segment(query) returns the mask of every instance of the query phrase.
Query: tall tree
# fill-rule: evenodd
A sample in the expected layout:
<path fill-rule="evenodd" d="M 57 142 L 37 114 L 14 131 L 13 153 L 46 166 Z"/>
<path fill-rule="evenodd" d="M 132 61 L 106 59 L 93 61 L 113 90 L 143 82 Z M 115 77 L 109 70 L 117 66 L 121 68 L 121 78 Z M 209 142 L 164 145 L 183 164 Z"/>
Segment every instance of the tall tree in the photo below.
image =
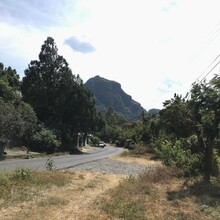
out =
<path fill-rule="evenodd" d="M 29 66 L 25 71 L 25 76 L 22 83 L 22 89 L 23 99 L 31 104 L 34 108 L 40 120 L 44 122 L 47 126 L 55 131 L 57 135 L 61 138 L 62 144 L 64 148 L 69 148 L 75 135 L 79 132 L 87 132 L 87 130 L 91 128 L 91 122 L 94 122 L 95 106 L 92 100 L 91 94 L 83 87 L 82 81 L 79 76 L 73 75 L 71 69 L 70 69 L 66 60 L 62 56 L 58 55 L 58 50 L 53 38 L 48 37 L 42 46 L 39 56 L 39 61 L 37 60 L 31 61 Z"/>
<path fill-rule="evenodd" d="M 182 96 L 178 95 L 175 94 L 173 98 L 164 102 L 164 109 L 161 110 L 159 114 L 160 114 L 160 121 L 161 125 L 167 133 L 172 135 L 173 137 L 178 139 L 180 138 L 184 138 L 190 136 L 193 132 L 193 124 L 192 117 L 188 108 L 188 105 L 186 101 Z"/>
<path fill-rule="evenodd" d="M 29 66 L 25 71 L 25 77 L 23 78 L 22 87 L 23 100 L 29 102 L 34 108 L 37 114 L 38 118 L 50 126 L 52 120 L 56 118 L 57 114 L 56 107 L 61 105 L 65 102 L 65 98 L 66 94 L 70 89 L 74 80 L 74 78 L 66 60 L 61 56 L 57 54 L 58 50 L 52 37 L 48 37 L 42 46 L 41 51 L 39 55 L 39 61 L 37 60 L 31 61 Z"/>
<path fill-rule="evenodd" d="M 199 142 L 201 150 L 204 156 L 205 174 L 205 180 L 210 183 L 210 177 L 212 173 L 213 149 L 215 141 L 219 134 L 220 128 L 220 76 L 217 75 L 208 82 L 204 81 L 199 83 L 194 84 L 191 90 L 191 97 L 190 104 L 192 112 L 196 125 L 196 132 Z"/>

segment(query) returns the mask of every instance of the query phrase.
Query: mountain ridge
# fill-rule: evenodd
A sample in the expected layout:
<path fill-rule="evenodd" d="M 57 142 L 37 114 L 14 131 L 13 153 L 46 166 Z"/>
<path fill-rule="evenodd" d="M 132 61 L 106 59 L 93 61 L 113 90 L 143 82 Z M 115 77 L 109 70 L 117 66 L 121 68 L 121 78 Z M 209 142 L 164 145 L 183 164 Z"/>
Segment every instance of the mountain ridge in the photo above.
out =
<path fill-rule="evenodd" d="M 93 93 L 96 104 L 97 110 L 100 112 L 106 112 L 109 107 L 111 107 L 118 113 L 128 119 L 135 120 L 133 119 L 138 119 L 141 115 L 143 111 L 147 112 L 141 105 L 140 103 L 132 99 L 132 96 L 131 96 L 124 92 L 124 91 L 121 86 L 121 84 L 115 81 L 106 79 L 98 75 L 96 76 L 91 78 L 86 81 L 85 86 L 87 88 Z"/>

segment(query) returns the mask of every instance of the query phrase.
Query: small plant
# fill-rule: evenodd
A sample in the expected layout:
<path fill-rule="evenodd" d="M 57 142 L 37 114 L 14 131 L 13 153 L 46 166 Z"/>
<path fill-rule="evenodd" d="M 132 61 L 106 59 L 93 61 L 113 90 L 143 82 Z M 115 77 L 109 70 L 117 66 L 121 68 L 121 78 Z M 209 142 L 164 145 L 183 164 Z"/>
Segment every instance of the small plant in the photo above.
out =
<path fill-rule="evenodd" d="M 29 159 L 34 158 L 34 155 L 32 154 L 28 154 L 25 158 L 25 159 Z"/>
<path fill-rule="evenodd" d="M 29 169 L 25 168 L 21 168 L 16 170 L 15 171 L 13 175 L 13 177 L 17 180 L 21 180 L 30 179 L 32 175 L 31 171 Z"/>
<path fill-rule="evenodd" d="M 2 186 L 6 184 L 7 180 L 7 178 L 5 174 L 0 172 L 0 186 Z"/>
<path fill-rule="evenodd" d="M 52 158 L 48 158 L 46 162 L 46 170 L 51 171 L 55 169 L 55 164 L 53 159 Z"/>

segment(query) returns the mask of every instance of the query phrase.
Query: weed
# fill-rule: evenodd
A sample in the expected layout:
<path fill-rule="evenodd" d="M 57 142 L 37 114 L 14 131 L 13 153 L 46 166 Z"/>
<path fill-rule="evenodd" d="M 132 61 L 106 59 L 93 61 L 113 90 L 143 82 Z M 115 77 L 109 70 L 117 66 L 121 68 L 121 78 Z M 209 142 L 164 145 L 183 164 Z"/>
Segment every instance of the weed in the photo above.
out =
<path fill-rule="evenodd" d="M 46 162 L 46 170 L 51 171 L 55 169 L 55 164 L 53 159 L 52 158 L 48 158 Z"/>
<path fill-rule="evenodd" d="M 32 175 L 31 171 L 29 169 L 25 168 L 19 168 L 21 169 L 16 169 L 13 175 L 14 179 L 19 180 L 24 180 L 31 179 Z"/>
<path fill-rule="evenodd" d="M 7 178 L 5 174 L 4 173 L 0 173 L 0 186 L 4 186 L 6 183 L 7 182 Z"/>

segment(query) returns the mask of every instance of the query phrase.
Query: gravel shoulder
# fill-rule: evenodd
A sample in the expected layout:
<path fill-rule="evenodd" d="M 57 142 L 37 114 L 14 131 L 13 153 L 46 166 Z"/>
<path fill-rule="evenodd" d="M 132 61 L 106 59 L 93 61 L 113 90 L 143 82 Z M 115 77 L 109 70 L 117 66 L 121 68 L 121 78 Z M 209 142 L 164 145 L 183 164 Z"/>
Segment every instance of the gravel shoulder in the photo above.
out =
<path fill-rule="evenodd" d="M 106 173 L 123 175 L 136 177 L 137 176 L 143 172 L 147 172 L 155 168 L 156 167 L 161 166 L 160 162 L 157 162 L 149 160 L 138 158 L 124 158 L 119 156 L 108 159 L 104 159 L 91 162 L 76 166 L 70 168 L 69 170 L 72 171 L 94 172 Z"/>

